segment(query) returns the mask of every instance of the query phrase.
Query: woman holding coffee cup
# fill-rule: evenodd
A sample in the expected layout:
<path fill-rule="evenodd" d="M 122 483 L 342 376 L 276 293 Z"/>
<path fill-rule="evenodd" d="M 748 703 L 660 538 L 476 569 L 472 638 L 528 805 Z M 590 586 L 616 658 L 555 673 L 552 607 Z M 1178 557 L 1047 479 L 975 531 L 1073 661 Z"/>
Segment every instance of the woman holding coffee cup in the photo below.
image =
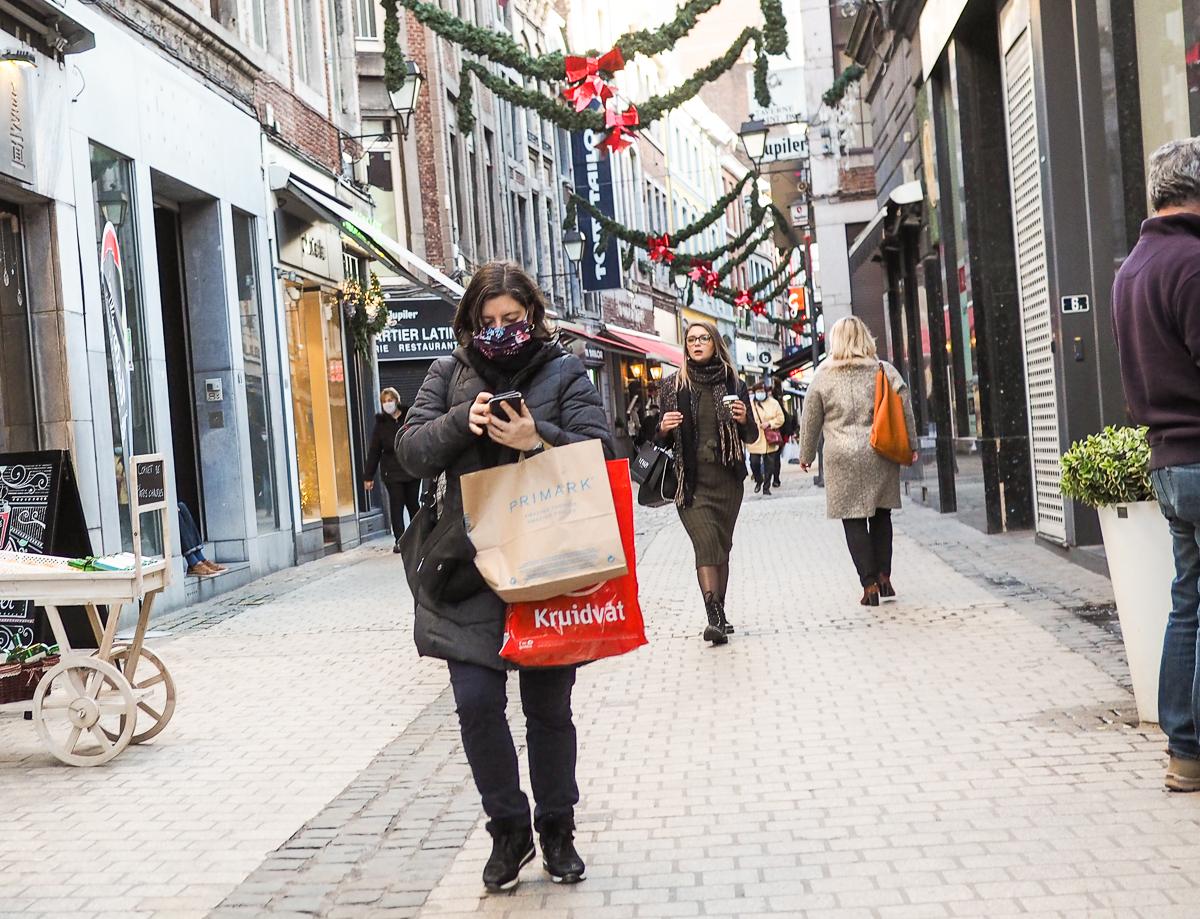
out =
<path fill-rule="evenodd" d="M 715 325 L 706 321 L 690 322 L 685 333 L 686 360 L 683 368 L 663 382 L 661 402 L 663 413 L 658 429 L 658 442 L 672 448 L 679 486 L 675 501 L 681 520 L 694 546 L 698 580 L 706 608 L 707 624 L 702 636 L 714 645 L 724 645 L 734 630 L 727 620 L 725 606 L 733 532 L 743 499 L 746 471 L 745 444 L 758 441 L 759 431 L 752 417 L 746 384 L 738 378 L 730 354 Z"/>

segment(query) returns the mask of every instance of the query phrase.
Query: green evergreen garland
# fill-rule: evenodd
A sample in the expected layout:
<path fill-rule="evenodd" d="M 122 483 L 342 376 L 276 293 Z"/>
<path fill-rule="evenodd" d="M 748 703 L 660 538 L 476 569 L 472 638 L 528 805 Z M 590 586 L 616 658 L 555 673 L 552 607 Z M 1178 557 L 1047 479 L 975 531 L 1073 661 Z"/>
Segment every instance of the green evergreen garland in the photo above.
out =
<path fill-rule="evenodd" d="M 535 57 L 527 53 L 510 35 L 471 24 L 425 0 L 398 0 L 417 20 L 443 37 L 484 59 L 509 67 L 525 76 L 546 81 L 563 81 L 566 55 L 558 51 Z M 626 61 L 642 56 L 653 56 L 669 49 L 691 32 L 700 16 L 717 5 L 722 0 L 690 0 L 679 7 L 673 20 L 653 29 L 633 30 L 622 35 L 615 43 Z M 787 52 L 787 30 L 781 0 L 760 0 L 765 23 L 763 33 L 767 53 L 778 56 Z M 384 5 L 386 17 L 396 20 L 396 0 L 388 0 Z M 385 56 L 389 46 L 385 28 Z M 587 56 L 599 56 L 593 49 Z"/>
<path fill-rule="evenodd" d="M 833 84 L 822 96 L 823 103 L 831 108 L 838 105 L 851 85 L 861 80 L 865 73 L 865 69 L 860 65 L 855 63 L 848 66 L 835 80 Z"/>
<path fill-rule="evenodd" d="M 397 0 L 380 0 L 384 15 L 384 79 L 386 91 L 395 92 L 401 88 L 407 73 L 404 55 L 399 45 L 399 26 Z"/>
<path fill-rule="evenodd" d="M 547 95 L 537 89 L 528 89 L 492 72 L 481 62 L 465 60 L 462 64 L 457 104 L 458 126 L 464 132 L 471 132 L 474 124 L 472 75 L 495 95 L 523 108 L 530 109 L 565 130 L 575 132 L 589 129 L 602 132 L 607 130 L 605 111 L 601 109 L 590 109 L 579 112 L 556 96 Z M 723 55 L 699 70 L 672 91 L 651 97 L 638 105 L 639 127 L 643 128 L 658 120 L 667 112 L 678 108 L 699 93 L 703 87 L 721 76 L 736 64 L 748 44 L 753 41 L 760 64 L 756 63 L 756 100 L 765 107 L 770 104 L 770 96 L 766 81 L 766 57 L 763 49 L 764 39 L 760 30 L 747 28 Z"/>
<path fill-rule="evenodd" d="M 627 227 L 604 214 L 590 202 L 568 189 L 567 194 L 566 214 L 562 229 L 569 230 L 576 226 L 576 208 L 581 206 L 601 227 L 603 240 L 611 236 L 638 247 L 648 249 L 650 234 Z M 737 199 L 748 182 L 757 177 L 757 173 L 749 172 L 709 209 L 694 222 L 669 235 L 672 248 L 706 229 L 719 218 L 726 208 Z M 601 241 L 597 240 L 595 245 L 600 246 Z"/>

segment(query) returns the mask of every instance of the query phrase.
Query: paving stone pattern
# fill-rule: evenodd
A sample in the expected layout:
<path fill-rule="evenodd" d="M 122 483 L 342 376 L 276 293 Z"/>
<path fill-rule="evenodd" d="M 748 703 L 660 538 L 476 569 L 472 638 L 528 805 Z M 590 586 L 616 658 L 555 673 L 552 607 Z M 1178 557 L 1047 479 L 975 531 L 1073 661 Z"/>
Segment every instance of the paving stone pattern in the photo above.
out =
<path fill-rule="evenodd" d="M 830 916 L 838 919 L 963 916 L 1194 916 L 1200 887 L 1200 798 L 1163 793 L 1161 733 L 1129 725 L 1132 701 L 1117 638 L 1087 614 L 1112 602 L 1108 583 L 1032 544 L 1027 535 L 985 537 L 921 508 L 896 515 L 898 602 L 863 609 L 838 522 L 824 520 L 823 496 L 789 469 L 782 491 L 767 499 L 749 494 L 738 529 L 729 607 L 739 632 L 725 649 L 705 645 L 690 546 L 670 508 L 639 516 L 639 566 L 650 644 L 633 654 L 583 669 L 574 696 L 581 743 L 578 843 L 589 864 L 589 879 L 574 889 L 555 887 L 533 863 L 513 895 L 484 896 L 478 877 L 490 847 L 462 753 L 443 665 L 418 659 L 411 647 L 411 607 L 394 558 L 380 543 L 271 579 L 177 617 L 171 636 L 156 642 L 181 687 L 177 720 L 156 740 L 95 771 L 55 766 L 27 724 L 0 720 L 0 915 L 442 917 Z M 524 736 L 520 712 L 511 707 L 514 736 Z"/>

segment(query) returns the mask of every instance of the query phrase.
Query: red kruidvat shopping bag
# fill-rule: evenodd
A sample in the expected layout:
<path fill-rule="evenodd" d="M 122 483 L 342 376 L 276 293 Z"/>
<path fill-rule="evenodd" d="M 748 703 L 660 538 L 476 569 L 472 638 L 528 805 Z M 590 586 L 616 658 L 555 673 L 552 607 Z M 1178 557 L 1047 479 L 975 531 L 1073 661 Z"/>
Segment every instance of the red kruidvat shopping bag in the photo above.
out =
<path fill-rule="evenodd" d="M 633 497 L 627 460 L 606 462 L 613 495 L 619 531 L 628 567 L 626 575 L 547 600 L 512 603 L 508 607 L 501 657 L 523 667 L 548 667 L 572 665 L 627 653 L 647 643 L 639 604 L 635 562 Z"/>

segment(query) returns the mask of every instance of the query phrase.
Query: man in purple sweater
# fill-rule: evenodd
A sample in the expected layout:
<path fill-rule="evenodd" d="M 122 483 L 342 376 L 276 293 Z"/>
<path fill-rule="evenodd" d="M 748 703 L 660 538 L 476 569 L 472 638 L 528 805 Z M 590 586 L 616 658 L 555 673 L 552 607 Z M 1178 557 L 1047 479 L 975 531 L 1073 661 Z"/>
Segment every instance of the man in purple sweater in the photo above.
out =
<path fill-rule="evenodd" d="M 1169 762 L 1164 785 L 1172 791 L 1200 791 L 1200 677 L 1197 670 L 1197 648 L 1200 637 L 1200 137 L 1168 143 L 1151 155 L 1147 184 L 1154 215 L 1142 224 L 1140 239 L 1116 275 L 1113 292 L 1113 319 L 1127 404 L 1132 421 L 1149 427 L 1152 482 L 1173 535 L 1176 574 L 1160 672 L 1159 713 L 1161 727 L 1168 736 Z"/>

